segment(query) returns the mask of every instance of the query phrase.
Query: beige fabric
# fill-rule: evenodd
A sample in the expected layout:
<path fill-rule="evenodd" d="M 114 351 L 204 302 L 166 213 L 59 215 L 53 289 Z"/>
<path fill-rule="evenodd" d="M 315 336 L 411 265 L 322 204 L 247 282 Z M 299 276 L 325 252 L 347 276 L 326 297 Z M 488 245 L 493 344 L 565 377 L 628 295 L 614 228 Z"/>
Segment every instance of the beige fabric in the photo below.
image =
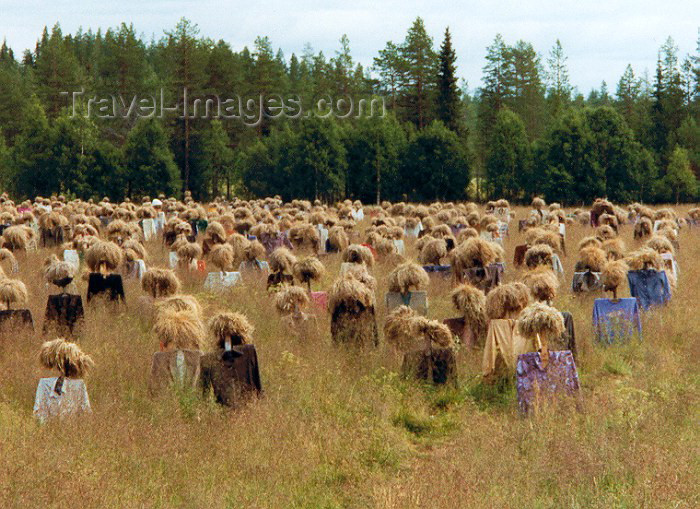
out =
<path fill-rule="evenodd" d="M 488 377 L 500 374 L 503 369 L 509 373 L 515 373 L 517 359 L 520 354 L 535 351 L 533 342 L 520 335 L 516 328 L 516 319 L 496 319 L 490 321 L 485 345 L 482 366 L 482 373 L 484 377 Z"/>
<path fill-rule="evenodd" d="M 198 385 L 200 377 L 200 360 L 202 352 L 194 350 L 176 350 L 174 351 L 157 352 L 153 354 L 151 373 L 149 388 L 152 393 L 157 393 L 169 387 L 174 384 L 193 388 Z"/>

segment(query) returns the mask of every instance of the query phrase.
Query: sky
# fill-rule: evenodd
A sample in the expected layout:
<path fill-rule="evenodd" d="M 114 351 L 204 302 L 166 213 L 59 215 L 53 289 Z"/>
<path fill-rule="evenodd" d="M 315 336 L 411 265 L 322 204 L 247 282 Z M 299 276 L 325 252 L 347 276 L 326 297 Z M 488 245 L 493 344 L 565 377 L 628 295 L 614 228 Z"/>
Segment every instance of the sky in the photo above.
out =
<path fill-rule="evenodd" d="M 571 83 L 585 94 L 605 80 L 611 93 L 629 62 L 639 76 L 646 70 L 652 78 L 659 48 L 670 35 L 679 48 L 680 59 L 696 52 L 700 23 L 700 0 L 562 0 L 370 1 L 362 0 L 342 1 L 246 1 L 122 0 L 118 2 L 79 0 L 0 0 L 0 34 L 19 56 L 26 49 L 33 49 L 45 25 L 50 27 L 59 22 L 64 33 L 73 33 L 79 28 L 96 30 L 116 26 L 122 22 L 132 23 L 145 40 L 159 38 L 184 16 L 198 25 L 202 36 L 228 42 L 235 51 L 251 45 L 257 35 L 268 35 L 275 48 L 281 48 L 288 59 L 293 52 L 300 54 L 307 43 L 328 57 L 335 55 L 341 35 L 348 34 L 353 59 L 367 67 L 387 41 L 401 42 L 414 19 L 422 16 L 437 50 L 448 25 L 457 55 L 458 73 L 472 91 L 479 86 L 486 48 L 500 32 L 509 45 L 521 39 L 531 43 L 544 59 L 558 38 L 567 56 Z"/>

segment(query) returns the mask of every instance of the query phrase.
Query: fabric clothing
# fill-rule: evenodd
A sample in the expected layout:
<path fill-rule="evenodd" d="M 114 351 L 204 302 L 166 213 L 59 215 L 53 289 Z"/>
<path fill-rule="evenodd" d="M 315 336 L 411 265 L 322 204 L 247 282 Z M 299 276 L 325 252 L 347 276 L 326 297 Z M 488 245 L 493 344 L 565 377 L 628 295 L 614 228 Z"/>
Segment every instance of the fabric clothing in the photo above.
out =
<path fill-rule="evenodd" d="M 142 227 L 144 234 L 144 240 L 149 241 L 156 237 L 157 232 L 156 228 L 156 224 L 155 220 L 150 218 L 142 219 Z"/>
<path fill-rule="evenodd" d="M 532 341 L 524 337 L 518 332 L 515 319 L 496 319 L 490 321 L 487 334 L 482 363 L 482 373 L 484 377 L 492 377 L 514 372 L 516 368 L 517 358 L 521 354 L 535 350 Z"/>
<path fill-rule="evenodd" d="M 429 274 L 433 274 L 448 277 L 452 275 L 452 265 L 427 265 L 422 268 Z"/>
<path fill-rule="evenodd" d="M 53 328 L 61 335 L 65 335 L 72 336 L 76 325 L 84 318 L 84 310 L 81 296 L 64 293 L 62 294 L 49 296 L 47 300 L 43 329 L 44 333 Z"/>
<path fill-rule="evenodd" d="M 202 353 L 198 350 L 175 350 L 169 351 L 157 352 L 153 354 L 152 359 L 151 373 L 149 383 L 149 391 L 153 394 L 159 393 L 174 385 L 182 387 L 193 388 L 199 384 L 201 371 L 200 360 Z"/>
<path fill-rule="evenodd" d="M 62 245 L 65 241 L 64 229 L 60 225 L 50 229 L 41 229 L 40 234 L 41 246 L 50 248 Z"/>
<path fill-rule="evenodd" d="M 319 252 L 321 253 L 325 253 L 326 244 L 328 240 L 329 234 L 328 229 L 327 229 L 320 225 L 317 225 L 317 229 L 319 233 L 320 238 L 320 242 L 319 244 L 320 248 Z"/>
<path fill-rule="evenodd" d="M 597 341 L 606 344 L 611 344 L 629 339 L 636 334 L 642 339 L 642 327 L 638 303 L 636 298 L 622 298 L 617 300 L 607 299 L 596 299 L 594 303 L 593 312 L 593 325 Z"/>
<path fill-rule="evenodd" d="M 584 272 L 575 272 L 572 279 L 572 291 L 575 293 L 580 293 L 603 290 L 602 289 L 601 273 L 588 271 Z"/>
<path fill-rule="evenodd" d="M 569 351 L 549 351 L 549 360 L 546 366 L 542 364 L 540 352 L 524 353 L 518 357 L 516 371 L 516 386 L 520 411 L 524 414 L 531 412 L 540 401 L 554 398 L 560 395 L 576 395 L 580 389 L 577 370 L 573 354 Z"/>
<path fill-rule="evenodd" d="M 387 292 L 385 299 L 388 313 L 397 307 L 404 305 L 408 306 L 419 314 L 427 317 L 428 309 L 428 300 L 426 291 L 416 291 L 403 294 L 396 292 Z"/>
<path fill-rule="evenodd" d="M 520 245 L 515 247 L 514 258 L 514 265 L 517 267 L 522 266 L 524 263 L 526 253 L 530 246 L 526 245 Z"/>
<path fill-rule="evenodd" d="M 212 389 L 218 403 L 230 407 L 237 407 L 251 396 L 260 394 L 262 390 L 257 353 L 254 345 L 238 345 L 233 347 L 228 351 L 221 351 L 204 354 L 201 360 L 202 370 L 201 385 L 205 394 Z"/>
<path fill-rule="evenodd" d="M 456 384 L 457 380 L 457 375 L 456 360 L 454 352 L 451 348 L 434 348 L 427 350 L 421 350 L 409 352 L 404 355 L 402 370 L 405 376 L 412 377 L 430 382 L 436 384 L 442 384 L 451 383 Z"/>
<path fill-rule="evenodd" d="M 311 292 L 311 300 L 314 306 L 318 309 L 323 311 L 327 310 L 328 300 L 328 293 L 324 291 L 319 291 L 315 292 Z"/>
<path fill-rule="evenodd" d="M 555 273 L 556 274 L 560 276 L 564 276 L 564 269 L 561 261 L 558 255 L 556 253 L 552 255 L 552 268 Z"/>
<path fill-rule="evenodd" d="M 242 280 L 240 272 L 209 272 L 204 282 L 204 288 L 208 290 L 218 291 L 235 286 Z"/>
<path fill-rule="evenodd" d="M 268 275 L 267 282 L 267 289 L 275 288 L 283 285 L 287 285 L 292 286 L 294 283 L 294 277 L 290 274 L 285 274 L 281 272 L 277 272 Z"/>
<path fill-rule="evenodd" d="M 96 296 L 105 297 L 112 302 L 119 301 L 124 302 L 125 297 L 122 278 L 120 274 L 111 274 L 105 275 L 101 273 L 90 273 L 88 282 L 87 299 L 88 304 Z"/>
<path fill-rule="evenodd" d="M 405 244 L 403 239 L 395 239 L 392 241 L 396 248 L 398 254 L 403 255 L 405 252 Z"/>
<path fill-rule="evenodd" d="M 63 259 L 72 265 L 77 272 L 80 266 L 80 256 L 76 250 L 67 250 L 69 249 L 63 251 Z"/>
<path fill-rule="evenodd" d="M 141 280 L 141 279 L 147 270 L 144 260 L 139 259 L 134 261 L 127 264 L 125 270 L 125 277 L 137 279 Z"/>
<path fill-rule="evenodd" d="M 358 304 L 356 309 L 348 309 L 344 304 L 340 304 L 333 312 L 331 318 L 331 334 L 334 342 L 340 344 L 345 344 L 360 347 L 376 347 L 379 343 L 379 337 L 374 307 L 365 307 L 360 304 Z"/>
<path fill-rule="evenodd" d="M 551 346 L 554 347 L 560 346 L 562 350 L 567 350 L 571 351 L 575 359 L 577 356 L 577 352 L 575 330 L 573 316 L 570 312 L 566 311 L 561 312 L 564 319 L 565 331 L 562 336 L 558 341 L 553 341 Z"/>
<path fill-rule="evenodd" d="M 289 250 L 293 250 L 293 247 L 289 239 L 287 234 L 284 232 L 280 232 L 272 235 L 268 234 L 262 234 L 259 239 L 262 244 L 265 248 L 268 255 L 272 253 L 276 249 L 280 247 L 285 247 L 289 249 Z"/>
<path fill-rule="evenodd" d="M 662 253 L 661 256 L 664 262 L 665 270 L 669 271 L 677 282 L 680 272 L 677 263 L 672 253 Z"/>
<path fill-rule="evenodd" d="M 82 379 L 74 379 L 62 377 L 40 378 L 37 388 L 33 413 L 43 423 L 52 418 L 91 412 L 90 403 L 85 383 Z"/>
<path fill-rule="evenodd" d="M 411 228 L 407 227 L 409 226 L 404 227 L 404 232 L 405 236 L 409 237 L 413 237 L 417 238 L 420 234 L 423 229 L 422 223 L 419 220 L 419 222 L 415 227 Z"/>
<path fill-rule="evenodd" d="M 469 283 L 487 293 L 494 288 L 501 284 L 502 276 L 503 278 L 504 268 L 502 264 L 493 263 L 483 268 L 478 267 L 465 270 L 463 276 Z"/>
<path fill-rule="evenodd" d="M 668 279 L 665 271 L 658 271 L 651 269 L 628 271 L 628 281 L 631 295 L 636 298 L 639 305 L 645 311 L 656 305 L 662 305 L 668 302 L 671 297 L 671 291 Z"/>
<path fill-rule="evenodd" d="M 458 338 L 461 345 L 467 349 L 475 347 L 480 341 L 471 327 L 467 325 L 464 317 L 460 317 L 456 318 L 449 318 L 442 321 L 443 324 L 447 325 L 451 332 Z"/>
<path fill-rule="evenodd" d="M 269 265 L 267 261 L 253 260 L 255 261 L 251 261 L 241 262 L 238 270 L 240 273 L 249 272 L 269 272 Z"/>
<path fill-rule="evenodd" d="M 30 310 L 26 309 L 11 309 L 9 310 L 0 310 L 0 332 L 13 331 L 23 328 L 28 328 L 34 331 L 34 324 L 32 315 Z"/>

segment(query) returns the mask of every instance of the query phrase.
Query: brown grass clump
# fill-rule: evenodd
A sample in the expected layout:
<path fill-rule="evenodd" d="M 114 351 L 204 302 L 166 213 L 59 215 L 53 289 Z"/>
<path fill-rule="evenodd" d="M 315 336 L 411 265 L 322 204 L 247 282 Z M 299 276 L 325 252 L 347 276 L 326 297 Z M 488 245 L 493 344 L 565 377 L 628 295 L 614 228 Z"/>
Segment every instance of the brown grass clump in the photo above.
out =
<path fill-rule="evenodd" d="M 546 304 L 537 302 L 525 307 L 520 314 L 517 321 L 517 325 L 520 332 L 526 337 L 533 338 L 539 335 L 543 341 L 548 338 L 555 338 L 561 336 L 564 332 L 565 328 L 563 316 L 557 309 Z"/>
<path fill-rule="evenodd" d="M 537 302 L 550 302 L 554 300 L 559 286 L 559 280 L 551 268 L 545 267 L 540 267 L 534 270 L 528 271 L 523 278 L 523 282 L 528 288 Z"/>
<path fill-rule="evenodd" d="M 455 273 L 462 273 L 467 269 L 487 266 L 497 260 L 498 254 L 495 248 L 495 244 L 479 237 L 470 237 L 455 248 L 451 254 L 451 260 Z"/>
<path fill-rule="evenodd" d="M 601 247 L 606 254 L 607 260 L 619 260 L 624 258 L 626 252 L 626 248 L 625 244 L 623 240 L 619 238 L 611 239 L 604 241 Z"/>
<path fill-rule="evenodd" d="M 335 281 L 329 293 L 328 308 L 332 315 L 342 305 L 348 310 L 358 309 L 358 307 L 368 308 L 375 307 L 376 301 L 374 292 L 360 281 L 351 275 L 346 274 Z"/>
<path fill-rule="evenodd" d="M 528 305 L 530 296 L 528 288 L 522 283 L 516 282 L 498 286 L 489 293 L 486 298 L 486 312 L 489 319 L 494 319 L 515 318 Z"/>
<path fill-rule="evenodd" d="M 410 262 L 406 262 L 398 266 L 390 273 L 388 281 L 389 291 L 404 294 L 414 291 L 421 291 L 427 288 L 430 281 L 428 275 L 420 265 Z"/>
<path fill-rule="evenodd" d="M 67 262 L 59 260 L 56 255 L 53 255 L 45 261 L 44 275 L 47 282 L 51 283 L 58 286 L 66 286 L 62 283 L 69 283 L 75 276 L 75 267 L 71 264 Z"/>
<path fill-rule="evenodd" d="M 477 337 L 481 337 L 485 331 L 487 326 L 486 303 L 486 297 L 483 291 L 469 284 L 462 284 L 454 289 L 450 294 L 453 306 L 456 310 L 460 312 L 466 323 L 472 330 Z"/>
<path fill-rule="evenodd" d="M 123 253 L 120 247 L 114 243 L 109 241 L 100 241 L 98 240 L 89 247 L 85 255 L 85 261 L 89 269 L 93 272 L 99 272 L 102 267 L 109 271 L 114 271 L 121 265 L 123 257 Z"/>
<path fill-rule="evenodd" d="M 264 247 L 258 240 L 254 240 L 247 245 L 243 253 L 245 260 L 251 262 L 257 260 L 264 259 L 266 252 Z"/>
<path fill-rule="evenodd" d="M 62 376 L 69 378 L 83 378 L 90 370 L 94 365 L 92 358 L 83 352 L 77 344 L 59 338 L 54 340 L 45 342 L 42 345 L 39 352 L 39 360 L 43 368 L 59 371 Z"/>
<path fill-rule="evenodd" d="M 179 259 L 182 264 L 188 264 L 197 259 L 201 258 L 202 254 L 202 248 L 199 244 L 192 242 L 188 242 L 177 249 L 176 253 Z"/>
<path fill-rule="evenodd" d="M 209 329 L 214 337 L 214 346 L 218 349 L 224 349 L 226 340 L 230 338 L 232 345 L 252 344 L 252 335 L 255 328 L 251 325 L 246 316 L 241 313 L 231 312 L 219 312 L 209 320 Z"/>
<path fill-rule="evenodd" d="M 153 327 L 154 332 L 165 349 L 183 350 L 182 349 L 198 350 L 202 349 L 205 333 L 203 325 L 198 316 L 188 311 L 177 311 L 173 309 L 165 308 L 161 308 L 157 310 L 155 323 Z"/>
<path fill-rule="evenodd" d="M 169 269 L 155 268 L 151 268 L 146 271 L 141 280 L 142 289 L 154 299 L 166 297 L 170 297 L 176 294 L 180 291 L 180 282 L 174 272 Z"/>
<path fill-rule="evenodd" d="M 602 244 L 601 240 L 594 236 L 587 236 L 580 241 L 578 245 L 578 249 L 579 251 L 585 248 L 590 247 L 596 247 L 601 248 Z"/>
<path fill-rule="evenodd" d="M 601 225 L 596 230 L 596 237 L 603 241 L 615 238 L 617 234 L 611 226 L 607 225 Z"/>
<path fill-rule="evenodd" d="M 329 231 L 328 238 L 329 242 L 333 249 L 340 252 L 344 251 L 348 247 L 349 243 L 348 235 L 347 234 L 342 226 L 334 226 Z"/>
<path fill-rule="evenodd" d="M 652 221 L 647 217 L 641 217 L 635 225 L 634 232 L 634 239 L 642 239 L 652 235 L 653 225 Z"/>
<path fill-rule="evenodd" d="M 344 275 L 349 277 L 353 277 L 363 284 L 373 292 L 375 292 L 377 288 L 377 280 L 369 272 L 365 265 L 359 264 L 353 264 L 347 268 Z"/>
<path fill-rule="evenodd" d="M 27 232 L 23 226 L 10 226 L 4 230 L 2 235 L 4 242 L 4 246 L 11 251 L 26 251 L 29 238 Z"/>

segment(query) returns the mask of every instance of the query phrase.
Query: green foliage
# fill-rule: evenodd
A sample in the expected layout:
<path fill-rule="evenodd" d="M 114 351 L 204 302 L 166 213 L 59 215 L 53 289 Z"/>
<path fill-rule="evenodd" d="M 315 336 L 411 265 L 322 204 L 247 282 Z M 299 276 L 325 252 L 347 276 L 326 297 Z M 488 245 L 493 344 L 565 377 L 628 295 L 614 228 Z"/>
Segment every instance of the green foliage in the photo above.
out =
<path fill-rule="evenodd" d="M 180 185 L 178 171 L 168 144 L 168 138 L 157 119 L 141 119 L 130 133 L 124 148 L 125 183 L 127 196 L 137 195 L 156 195 L 160 193 L 173 194 Z"/>
<path fill-rule="evenodd" d="M 501 197 L 511 200 L 518 198 L 521 190 L 527 188 L 531 179 L 532 155 L 524 124 L 518 115 L 507 109 L 503 109 L 497 116 L 486 157 L 486 172 L 491 196 L 497 199 Z"/>
<path fill-rule="evenodd" d="M 680 147 L 676 146 L 672 154 L 665 174 L 658 183 L 658 195 L 669 201 L 674 201 L 677 203 L 682 199 L 691 201 L 697 199 L 698 189 L 698 180 L 691 169 L 688 151 Z"/>

